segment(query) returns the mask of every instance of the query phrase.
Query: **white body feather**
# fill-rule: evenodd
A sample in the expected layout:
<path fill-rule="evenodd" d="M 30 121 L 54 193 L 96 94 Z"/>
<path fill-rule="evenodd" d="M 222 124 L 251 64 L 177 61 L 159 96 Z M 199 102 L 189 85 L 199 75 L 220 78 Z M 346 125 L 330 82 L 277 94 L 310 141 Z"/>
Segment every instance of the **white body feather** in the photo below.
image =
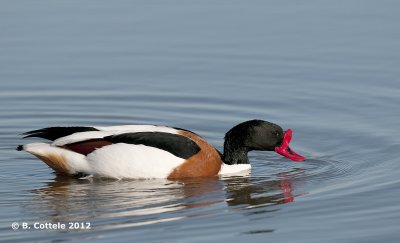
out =
<path fill-rule="evenodd" d="M 166 151 L 157 148 L 141 145 L 136 145 L 120 143 L 118 144 L 110 145 L 96 150 L 87 156 L 87 160 L 92 174 L 96 176 L 120 178 L 166 178 L 172 171 L 175 168 L 184 162 L 184 159 L 177 157 Z"/>
<path fill-rule="evenodd" d="M 225 176 L 232 175 L 247 175 L 249 174 L 251 169 L 251 165 L 249 164 L 233 164 L 235 165 L 222 164 L 219 173 L 219 175 Z"/>

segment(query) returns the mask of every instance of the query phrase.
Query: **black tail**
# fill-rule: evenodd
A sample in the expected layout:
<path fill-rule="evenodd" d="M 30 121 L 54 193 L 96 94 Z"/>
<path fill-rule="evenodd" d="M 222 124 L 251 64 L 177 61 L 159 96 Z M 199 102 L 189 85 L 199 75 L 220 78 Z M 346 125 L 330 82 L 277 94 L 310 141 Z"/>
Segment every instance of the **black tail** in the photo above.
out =
<path fill-rule="evenodd" d="M 67 136 L 72 134 L 74 133 L 90 131 L 98 131 L 98 129 L 91 127 L 49 127 L 41 129 L 31 131 L 21 134 L 26 136 L 23 137 L 25 138 L 32 137 L 37 137 L 47 139 L 53 141 L 61 137 Z"/>

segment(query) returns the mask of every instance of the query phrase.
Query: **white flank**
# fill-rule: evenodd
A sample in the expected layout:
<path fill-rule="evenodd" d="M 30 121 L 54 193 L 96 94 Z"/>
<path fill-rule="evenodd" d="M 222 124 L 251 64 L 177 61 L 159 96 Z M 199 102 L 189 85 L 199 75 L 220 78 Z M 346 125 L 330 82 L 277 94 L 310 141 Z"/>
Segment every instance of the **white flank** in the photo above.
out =
<path fill-rule="evenodd" d="M 173 128 L 169 127 L 149 125 L 126 125 L 122 126 L 98 127 L 94 127 L 101 131 L 92 131 L 75 133 L 55 140 L 51 145 L 58 146 L 62 146 L 70 143 L 74 143 L 91 139 L 103 138 L 103 137 L 125 133 L 148 132 L 161 132 L 168 133 L 177 134 L 177 130 Z"/>
<path fill-rule="evenodd" d="M 237 174 L 238 175 L 245 175 L 249 174 L 251 169 L 251 165 L 249 164 L 236 164 L 232 165 L 222 164 L 221 168 L 219 172 L 219 175 L 233 175 Z"/>
<path fill-rule="evenodd" d="M 96 150 L 87 156 L 87 160 L 90 168 L 90 173 L 96 176 L 108 177 L 121 179 L 124 178 L 166 178 L 172 171 L 175 168 L 184 162 L 184 159 L 177 157 L 170 153 L 163 150 L 152 147 L 141 145 L 135 145 L 121 143 L 117 144 L 106 146 Z"/>

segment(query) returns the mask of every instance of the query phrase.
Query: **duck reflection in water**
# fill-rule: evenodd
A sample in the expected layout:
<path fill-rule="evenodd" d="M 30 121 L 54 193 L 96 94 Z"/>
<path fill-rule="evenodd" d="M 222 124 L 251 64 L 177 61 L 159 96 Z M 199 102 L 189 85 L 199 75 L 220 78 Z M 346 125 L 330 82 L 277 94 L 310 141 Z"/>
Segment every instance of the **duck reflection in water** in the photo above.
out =
<path fill-rule="evenodd" d="M 68 177 L 58 176 L 44 187 L 30 191 L 35 195 L 33 199 L 40 204 L 27 204 L 25 208 L 32 212 L 32 217 L 55 222 L 77 220 L 94 220 L 103 218 L 122 218 L 134 225 L 150 224 L 164 221 L 168 219 L 178 219 L 192 217 L 201 214 L 207 214 L 208 210 L 191 210 L 200 207 L 207 207 L 217 204 L 226 202 L 228 206 L 256 207 L 262 207 L 293 202 L 296 195 L 292 195 L 292 183 L 289 175 L 279 175 L 277 181 L 270 178 L 254 178 L 247 176 L 203 178 L 194 178 L 183 180 L 168 180 L 164 179 L 150 180 L 121 180 L 117 181 L 108 179 L 77 179 Z"/>
<path fill-rule="evenodd" d="M 285 176 L 278 180 L 273 180 L 269 178 L 260 178 L 240 177 L 236 177 L 230 178 L 225 180 L 226 184 L 226 200 L 229 206 L 243 205 L 254 206 L 264 206 L 289 203 L 294 201 L 295 196 L 300 196 L 292 193 L 293 189 L 292 184 L 289 177 Z"/>

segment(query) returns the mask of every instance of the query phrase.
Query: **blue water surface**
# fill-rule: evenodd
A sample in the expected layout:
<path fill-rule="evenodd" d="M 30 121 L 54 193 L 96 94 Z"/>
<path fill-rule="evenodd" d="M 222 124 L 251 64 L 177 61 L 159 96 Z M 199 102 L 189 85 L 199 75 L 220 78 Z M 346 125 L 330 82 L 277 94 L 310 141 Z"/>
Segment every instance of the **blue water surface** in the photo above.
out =
<path fill-rule="evenodd" d="M 58 241 L 201 242 L 398 242 L 400 219 L 399 135 L 400 73 L 400 3 L 396 1 L 240 1 L 236 0 L 204 1 L 42 1 L 1 1 L 0 6 L 0 181 L 0 238 L 7 242 L 54 242 Z M 225 132 L 238 123 L 255 118 L 267 120 L 294 130 L 293 149 L 309 158 L 304 163 L 294 163 L 272 152 L 250 152 L 251 176 L 233 176 L 214 179 L 204 178 L 177 181 L 159 180 L 82 180 L 56 176 L 47 166 L 30 155 L 15 150 L 16 145 L 35 141 L 21 140 L 20 133 L 49 126 L 144 124 L 170 125 L 196 131 L 221 151 Z M 90 229 L 32 229 L 35 223 L 90 223 Z M 19 223 L 19 229 L 12 230 L 12 222 Z M 31 229 L 21 229 L 24 222 L 30 225 Z"/>

